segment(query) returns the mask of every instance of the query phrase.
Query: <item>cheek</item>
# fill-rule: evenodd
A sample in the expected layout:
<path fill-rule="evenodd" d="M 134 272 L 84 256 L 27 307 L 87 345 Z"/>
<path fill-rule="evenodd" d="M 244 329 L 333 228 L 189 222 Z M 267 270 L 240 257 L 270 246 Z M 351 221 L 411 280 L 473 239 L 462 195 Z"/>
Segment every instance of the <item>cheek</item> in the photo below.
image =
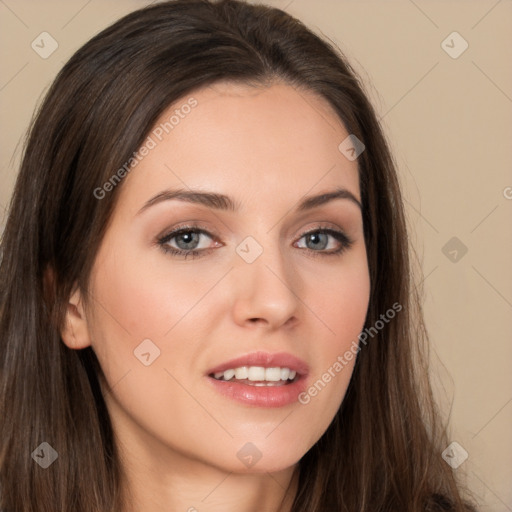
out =
<path fill-rule="evenodd" d="M 357 336 L 363 327 L 368 307 L 369 293 L 369 285 L 368 281 L 364 276 L 350 274 L 341 278 L 338 282 L 333 281 L 324 293 L 318 295 L 315 301 L 319 312 L 319 317 L 324 320 L 326 333 L 325 338 L 330 339 L 333 345 L 343 346 L 343 342 L 349 337 Z"/>
<path fill-rule="evenodd" d="M 327 417 L 332 418 L 341 404 L 350 381 L 359 350 L 359 335 L 363 329 L 369 303 L 370 289 L 370 281 L 365 252 L 356 250 L 341 268 L 328 279 L 321 279 L 324 284 L 323 293 L 311 287 L 309 295 L 314 313 L 318 312 L 318 334 L 315 338 L 318 345 L 312 352 L 315 362 L 315 373 L 312 377 L 310 386 L 300 401 L 316 413 L 311 415 L 323 423 Z"/>
<path fill-rule="evenodd" d="M 119 332 L 125 339 L 128 335 L 133 342 L 147 338 L 162 339 L 194 306 L 198 300 L 199 283 L 194 282 L 194 275 L 189 272 L 184 273 L 178 266 L 172 272 L 166 271 L 165 265 L 154 266 L 132 250 L 132 255 L 119 257 L 113 255 L 102 262 L 101 269 L 95 279 L 95 295 L 101 298 L 102 311 L 111 318 L 106 318 L 107 328 L 111 327 Z"/>
<path fill-rule="evenodd" d="M 91 324 L 92 344 L 109 385 L 113 386 L 127 375 L 126 379 L 141 384 L 151 381 L 159 371 L 161 379 L 163 368 L 168 366 L 170 355 L 172 360 L 179 357 L 186 358 L 187 354 L 169 354 L 168 348 L 162 340 L 167 332 L 171 337 L 181 326 L 180 321 L 187 315 L 197 298 L 197 288 L 193 286 L 183 286 L 183 277 L 167 275 L 162 275 L 161 269 L 149 264 L 131 247 L 125 247 L 111 240 L 105 243 L 105 247 L 118 247 L 115 251 L 106 249 L 99 255 L 91 276 L 94 311 L 94 320 Z M 185 350 L 189 344 L 180 344 L 179 350 Z M 151 365 L 145 366 L 143 361 L 149 357 Z M 132 392 L 138 393 L 142 386 L 135 386 Z"/>
<path fill-rule="evenodd" d="M 199 298 L 206 292 L 207 284 L 192 283 L 191 273 L 180 270 L 168 271 L 168 266 L 164 265 L 157 267 L 150 265 L 134 253 L 122 257 L 120 252 L 98 259 L 97 271 L 92 275 L 95 311 L 93 326 L 93 347 L 112 393 L 105 393 L 112 419 L 118 429 L 123 429 L 132 422 L 163 442 L 172 444 L 183 437 L 183 432 L 187 432 L 192 439 L 205 436 L 200 427 L 205 421 L 204 409 L 187 393 L 188 364 L 195 359 L 194 355 L 197 351 L 197 342 L 193 327 L 198 326 L 197 317 L 201 304 L 197 305 Z M 205 311 L 201 309 L 201 318 L 205 319 Z"/>
<path fill-rule="evenodd" d="M 346 350 L 347 343 L 358 340 L 358 336 L 363 328 L 368 308 L 370 292 L 370 279 L 364 247 L 351 253 L 336 272 L 331 271 L 321 278 L 323 286 L 315 292 L 313 284 L 309 285 L 311 300 L 319 314 L 319 318 L 323 320 L 325 325 L 323 339 L 327 341 L 323 354 L 332 356 L 333 351 Z"/>

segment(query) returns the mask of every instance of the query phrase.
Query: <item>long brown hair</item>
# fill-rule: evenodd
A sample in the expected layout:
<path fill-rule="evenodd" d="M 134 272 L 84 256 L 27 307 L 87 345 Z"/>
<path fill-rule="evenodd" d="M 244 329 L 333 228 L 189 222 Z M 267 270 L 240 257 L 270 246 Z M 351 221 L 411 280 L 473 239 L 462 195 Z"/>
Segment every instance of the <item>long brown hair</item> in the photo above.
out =
<path fill-rule="evenodd" d="M 99 385 L 101 369 L 92 349 L 70 350 L 59 337 L 68 300 L 76 284 L 85 298 L 92 264 L 116 203 L 122 182 L 100 200 L 94 195 L 136 152 L 165 108 L 196 89 L 223 80 L 262 85 L 280 81 L 302 90 L 315 92 L 331 104 L 348 130 L 364 143 L 366 150 L 358 157 L 364 228 L 371 282 L 371 294 L 365 329 L 370 329 L 395 302 L 402 306 L 401 312 L 375 333 L 359 352 L 351 381 L 341 406 L 329 428 L 299 462 L 299 485 L 292 512 L 468 511 L 473 509 L 463 502 L 452 471 L 440 456 L 448 441 L 429 383 L 427 340 L 420 304 L 421 289 L 413 284 L 404 211 L 394 163 L 380 125 L 359 79 L 340 51 L 310 32 L 302 23 L 279 9 L 237 1 L 175 0 L 134 11 L 100 33 L 78 50 L 58 74 L 31 126 L 2 241 L 3 257 L 0 268 L 0 440 L 0 470 L 1 506 L 5 512 L 65 511 L 86 512 L 122 511 L 121 468 L 111 423 Z M 58 460 L 44 471 L 30 454 L 45 441 L 58 453 Z"/>

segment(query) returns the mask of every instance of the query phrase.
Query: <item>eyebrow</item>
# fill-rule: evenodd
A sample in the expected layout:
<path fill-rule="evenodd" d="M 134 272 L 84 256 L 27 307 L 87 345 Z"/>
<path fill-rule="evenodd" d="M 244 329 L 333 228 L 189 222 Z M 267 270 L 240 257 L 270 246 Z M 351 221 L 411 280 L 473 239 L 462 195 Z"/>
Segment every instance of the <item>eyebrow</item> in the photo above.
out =
<path fill-rule="evenodd" d="M 236 212 L 240 209 L 240 203 L 236 202 L 229 196 L 222 194 L 196 190 L 174 189 L 169 189 L 161 192 L 147 201 L 136 215 L 138 215 L 152 206 L 168 200 L 178 200 L 202 205 L 212 209 Z M 362 204 L 353 193 L 344 188 L 336 188 L 335 190 L 318 194 L 304 198 L 297 206 L 296 211 L 301 212 L 313 209 L 320 206 L 337 199 L 343 199 L 348 200 L 355 204 L 362 210 Z"/>

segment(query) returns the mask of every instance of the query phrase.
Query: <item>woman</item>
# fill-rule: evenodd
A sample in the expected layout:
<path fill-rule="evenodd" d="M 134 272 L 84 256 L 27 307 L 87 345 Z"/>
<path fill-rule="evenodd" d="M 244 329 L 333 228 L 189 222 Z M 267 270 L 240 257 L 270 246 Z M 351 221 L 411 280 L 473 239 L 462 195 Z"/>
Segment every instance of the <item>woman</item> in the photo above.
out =
<path fill-rule="evenodd" d="M 1 285 L 1 429 L 0 484 L 4 511 L 170 511 L 468 511 L 452 473 L 440 454 L 448 443 L 429 388 L 419 294 L 411 281 L 403 207 L 393 162 L 374 112 L 353 70 L 339 53 L 281 10 L 234 1 L 179 0 L 158 4 L 130 14 L 99 34 L 76 52 L 57 77 L 32 126 L 2 242 Z"/>

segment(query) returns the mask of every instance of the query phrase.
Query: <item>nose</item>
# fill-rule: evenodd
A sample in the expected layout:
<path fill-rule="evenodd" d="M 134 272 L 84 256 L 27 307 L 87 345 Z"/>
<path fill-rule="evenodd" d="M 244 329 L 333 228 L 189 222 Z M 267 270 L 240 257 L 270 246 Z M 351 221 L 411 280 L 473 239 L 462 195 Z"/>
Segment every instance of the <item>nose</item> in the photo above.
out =
<path fill-rule="evenodd" d="M 234 281 L 235 296 L 233 306 L 233 316 L 236 323 L 241 326 L 249 326 L 261 324 L 272 330 L 286 325 L 287 327 L 297 324 L 299 311 L 302 302 L 298 295 L 300 290 L 300 281 L 299 276 L 285 259 L 278 247 L 264 247 L 261 255 L 251 263 L 245 261 L 236 254 L 237 261 L 232 277 Z"/>

